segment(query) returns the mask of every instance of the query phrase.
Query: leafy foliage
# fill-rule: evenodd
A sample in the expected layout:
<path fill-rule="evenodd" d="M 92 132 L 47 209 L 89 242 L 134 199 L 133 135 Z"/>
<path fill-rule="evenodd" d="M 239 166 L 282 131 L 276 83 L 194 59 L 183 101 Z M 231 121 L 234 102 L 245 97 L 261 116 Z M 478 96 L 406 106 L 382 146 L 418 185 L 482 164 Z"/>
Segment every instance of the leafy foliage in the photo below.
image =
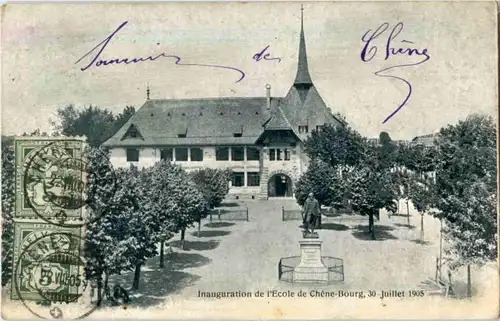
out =
<path fill-rule="evenodd" d="M 231 178 L 231 172 L 228 170 L 205 168 L 190 173 L 190 177 L 196 185 L 198 189 L 203 195 L 210 209 L 219 206 L 227 195 L 229 191 L 229 182 Z"/>
<path fill-rule="evenodd" d="M 73 105 L 69 105 L 57 110 L 57 114 L 59 119 L 59 124 L 52 123 L 55 127 L 62 135 L 71 136 L 86 136 L 88 144 L 93 147 L 99 146 L 108 139 L 121 127 L 122 127 L 135 112 L 134 107 L 128 106 L 120 114 L 115 117 L 112 112 L 106 109 L 102 109 L 91 105 L 81 110 L 77 110 Z"/>
<path fill-rule="evenodd" d="M 346 188 L 339 174 L 339 171 L 332 168 L 329 164 L 325 163 L 320 160 L 312 160 L 308 167 L 307 171 L 300 177 L 296 184 L 295 191 L 295 196 L 299 205 L 303 206 L 308 194 L 312 192 L 321 205 L 332 206 L 339 209 L 343 204 L 345 189 Z"/>
<path fill-rule="evenodd" d="M 482 264 L 487 260 L 496 257 L 496 250 L 497 226 L 495 205 L 497 204 L 496 169 L 496 129 L 492 117 L 473 115 L 455 125 L 451 125 L 441 130 L 436 141 L 437 150 L 436 171 L 435 210 L 433 214 L 445 221 L 445 235 L 451 242 L 450 253 L 456 254 L 453 258 L 455 266 L 474 263 Z"/>
<path fill-rule="evenodd" d="M 313 159 L 317 158 L 328 164 L 333 168 L 341 165 L 344 166 L 356 166 L 363 157 L 364 151 L 364 145 L 363 138 L 354 130 L 348 126 L 340 126 L 324 125 L 320 131 L 313 131 L 311 136 L 305 143 L 305 152 Z"/>

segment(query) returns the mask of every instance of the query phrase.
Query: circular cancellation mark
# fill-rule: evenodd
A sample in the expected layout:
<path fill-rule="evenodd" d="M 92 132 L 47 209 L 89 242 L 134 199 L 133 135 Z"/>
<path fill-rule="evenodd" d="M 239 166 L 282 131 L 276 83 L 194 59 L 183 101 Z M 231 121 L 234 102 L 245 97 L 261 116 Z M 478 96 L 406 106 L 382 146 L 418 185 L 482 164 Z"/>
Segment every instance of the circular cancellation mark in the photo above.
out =
<path fill-rule="evenodd" d="M 50 224 L 65 227 L 77 228 L 94 221 L 98 220 L 105 211 L 105 208 L 97 208 L 92 199 L 86 199 L 87 194 L 88 164 L 82 159 L 76 158 L 67 151 L 65 143 L 69 140 L 51 142 L 37 151 L 25 161 L 23 187 L 24 198 L 29 206 L 39 218 Z M 80 222 L 71 222 L 68 213 L 80 209 L 87 205 L 94 213 L 93 218 Z M 112 197 L 117 187 L 116 178 L 113 172 L 103 172 L 95 171 L 93 175 L 107 176 L 112 183 L 108 195 L 104 195 L 104 199 Z M 40 203 L 52 205 L 56 208 L 54 213 L 44 211 Z"/>
<path fill-rule="evenodd" d="M 66 232 L 54 232 L 37 238 L 22 246 L 20 255 L 17 260 L 13 274 L 14 288 L 23 305 L 32 313 L 40 318 L 47 319 L 81 319 L 89 315 L 100 306 L 101 301 L 92 302 L 88 294 L 87 282 L 85 278 L 85 260 L 80 254 L 82 250 L 81 245 L 83 241 L 78 235 Z"/>

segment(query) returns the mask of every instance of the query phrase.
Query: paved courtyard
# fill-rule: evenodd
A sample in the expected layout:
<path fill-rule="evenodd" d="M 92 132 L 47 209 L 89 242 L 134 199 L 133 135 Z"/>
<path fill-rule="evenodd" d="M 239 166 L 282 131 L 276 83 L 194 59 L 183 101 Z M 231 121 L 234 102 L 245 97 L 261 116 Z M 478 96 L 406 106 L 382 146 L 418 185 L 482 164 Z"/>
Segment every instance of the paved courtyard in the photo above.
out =
<path fill-rule="evenodd" d="M 235 291 L 249 292 L 275 290 L 331 291 L 342 289 L 346 291 L 391 290 L 419 290 L 422 282 L 434 276 L 436 258 L 439 252 L 439 221 L 425 215 L 424 223 L 426 244 L 420 244 L 420 217 L 413 209 L 408 228 L 407 217 L 397 216 L 389 217 L 384 211 L 376 225 L 377 240 L 372 240 L 367 232 L 367 221 L 348 223 L 337 222 L 323 223 L 323 229 L 318 231 L 321 240 L 323 255 L 338 257 L 344 260 L 345 282 L 326 286 L 290 284 L 278 280 L 278 263 L 281 257 L 299 255 L 300 221 L 281 221 L 281 207 L 299 209 L 293 200 L 273 200 L 269 201 L 247 201 L 243 204 L 248 207 L 250 221 L 219 221 L 215 216 L 211 225 L 207 218 L 202 223 L 201 233 L 198 238 L 196 227 L 186 231 L 185 250 L 180 249 L 179 234 L 170 243 L 173 253 L 165 257 L 167 266 L 159 269 L 159 257 L 149 260 L 142 270 L 139 292 L 135 293 L 132 305 L 126 311 L 119 308 L 104 307 L 93 313 L 90 318 L 159 318 L 163 319 L 198 318 L 269 318 L 335 318 L 381 317 L 427 316 L 435 318 L 477 316 L 489 316 L 498 304 L 498 281 L 494 265 L 477 270 L 473 269 L 474 300 L 453 300 L 429 296 L 413 300 L 347 299 L 276 298 L 248 299 L 228 299 L 200 298 L 198 292 Z M 453 277 L 456 289 L 461 295 L 465 294 L 465 269 L 461 268 Z M 130 288 L 133 276 L 131 272 L 111 278 L 112 283 L 118 282 Z M 9 311 L 21 311 L 22 305 L 18 302 L 9 302 Z"/>

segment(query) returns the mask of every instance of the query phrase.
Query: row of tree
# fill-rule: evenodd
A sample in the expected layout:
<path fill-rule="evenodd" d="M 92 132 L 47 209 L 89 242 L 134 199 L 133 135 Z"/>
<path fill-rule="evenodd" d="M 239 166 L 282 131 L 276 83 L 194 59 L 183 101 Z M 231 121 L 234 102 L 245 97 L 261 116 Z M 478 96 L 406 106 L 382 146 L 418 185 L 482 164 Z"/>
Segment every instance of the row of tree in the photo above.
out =
<path fill-rule="evenodd" d="M 421 227 L 423 239 L 423 215 L 427 212 L 443 222 L 443 233 L 448 244 L 446 252 L 452 267 L 473 264 L 481 264 L 496 258 L 497 248 L 496 238 L 497 234 L 496 135 L 495 123 L 490 116 L 472 115 L 465 120 L 441 129 L 436 136 L 432 146 L 398 144 L 392 141 L 387 133 L 381 133 L 378 142 L 374 143 L 362 137 L 349 126 L 340 127 L 326 126 L 319 131 L 313 131 L 312 136 L 305 142 L 307 152 L 312 160 L 307 172 L 299 180 L 295 192 L 298 203 L 302 205 L 309 192 L 313 192 L 321 204 L 339 209 L 349 207 L 358 213 L 369 217 L 369 230 L 374 239 L 373 217 L 383 208 L 396 213 L 400 198 L 410 201 L 421 214 Z"/>
<path fill-rule="evenodd" d="M 160 267 L 164 267 L 164 259 L 163 255 L 165 242 L 176 233 L 181 232 L 181 242 L 183 243 L 186 228 L 200 222 L 211 210 L 222 202 L 229 189 L 230 172 L 225 170 L 205 169 L 187 173 L 179 166 L 166 161 L 161 161 L 148 168 L 113 169 L 110 164 L 107 152 L 101 148 L 91 148 L 88 157 L 88 199 L 90 200 L 85 235 L 86 277 L 96 281 L 100 291 L 107 286 L 109 276 L 127 271 L 134 270 L 133 289 L 138 289 L 141 270 L 147 259 L 158 255 L 158 244 L 160 244 Z"/>

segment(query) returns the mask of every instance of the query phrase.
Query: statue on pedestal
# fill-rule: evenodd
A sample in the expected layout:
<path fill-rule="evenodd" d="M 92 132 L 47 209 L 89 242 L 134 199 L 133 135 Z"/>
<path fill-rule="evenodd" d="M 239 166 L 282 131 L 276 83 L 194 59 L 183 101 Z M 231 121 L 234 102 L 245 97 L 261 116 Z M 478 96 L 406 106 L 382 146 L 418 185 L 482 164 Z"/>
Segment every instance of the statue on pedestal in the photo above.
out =
<path fill-rule="evenodd" d="M 303 224 L 304 230 L 303 232 L 304 238 L 311 237 L 318 237 L 314 231 L 315 225 L 316 227 L 316 222 L 320 214 L 320 208 L 319 203 L 314 197 L 314 193 L 309 193 L 308 197 L 304 203 L 302 215 L 303 219 Z"/>

